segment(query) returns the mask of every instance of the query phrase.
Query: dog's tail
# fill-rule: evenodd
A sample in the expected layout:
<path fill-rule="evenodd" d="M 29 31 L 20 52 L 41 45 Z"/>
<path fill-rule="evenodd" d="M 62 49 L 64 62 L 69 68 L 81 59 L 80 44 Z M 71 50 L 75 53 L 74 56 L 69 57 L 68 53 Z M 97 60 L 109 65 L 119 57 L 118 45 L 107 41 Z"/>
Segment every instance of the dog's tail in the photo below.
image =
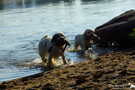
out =
<path fill-rule="evenodd" d="M 42 40 L 49 37 L 47 34 L 46 36 L 45 36 L 40 40 Z"/>

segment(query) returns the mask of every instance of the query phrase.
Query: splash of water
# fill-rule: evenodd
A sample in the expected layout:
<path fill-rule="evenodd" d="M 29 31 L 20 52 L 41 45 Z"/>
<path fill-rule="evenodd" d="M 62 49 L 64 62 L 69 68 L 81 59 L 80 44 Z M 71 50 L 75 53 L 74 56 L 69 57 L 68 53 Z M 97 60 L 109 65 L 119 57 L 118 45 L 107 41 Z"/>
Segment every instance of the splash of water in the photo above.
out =
<path fill-rule="evenodd" d="M 92 48 L 87 48 L 89 49 L 84 52 L 85 57 L 91 57 L 92 55 Z"/>
<path fill-rule="evenodd" d="M 60 59 L 59 57 L 56 63 L 55 62 L 56 66 L 61 66 L 63 63 L 61 56 Z M 68 64 L 69 65 L 70 65 L 74 64 L 73 60 L 69 59 L 67 60 Z"/>
<path fill-rule="evenodd" d="M 45 63 L 39 58 L 34 59 L 32 62 L 27 63 L 27 65 L 37 65 L 44 64 L 45 68 L 47 65 L 47 63 Z M 57 66 L 55 67 L 59 66 L 63 66 L 63 62 L 61 56 L 60 59 L 59 57 L 57 61 L 52 60 L 53 64 L 53 66 Z M 73 65 L 74 64 L 73 60 L 69 59 L 67 60 L 68 64 L 69 65 Z"/>
<path fill-rule="evenodd" d="M 42 60 L 40 58 L 36 58 L 35 61 L 34 59 L 32 63 L 38 64 L 42 63 Z"/>

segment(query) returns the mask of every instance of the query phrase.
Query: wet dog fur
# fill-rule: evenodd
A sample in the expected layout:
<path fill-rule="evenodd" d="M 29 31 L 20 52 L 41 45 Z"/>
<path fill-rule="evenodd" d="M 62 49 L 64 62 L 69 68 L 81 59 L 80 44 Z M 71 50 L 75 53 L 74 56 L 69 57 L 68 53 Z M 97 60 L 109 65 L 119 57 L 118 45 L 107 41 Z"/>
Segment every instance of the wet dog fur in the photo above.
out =
<path fill-rule="evenodd" d="M 68 63 L 65 56 L 63 49 L 64 49 L 64 44 L 68 44 L 69 45 L 68 41 L 66 39 L 65 35 L 62 33 L 57 33 L 55 34 L 54 34 L 52 38 L 50 38 L 47 36 L 43 37 L 39 43 L 38 48 L 39 46 L 39 54 L 43 62 L 47 62 L 47 66 L 51 66 L 52 64 L 52 60 L 56 60 L 60 57 L 62 57 L 63 62 L 64 64 L 68 64 Z"/>
<path fill-rule="evenodd" d="M 75 49 L 78 49 L 79 45 L 84 51 L 87 50 L 89 49 L 87 48 L 91 48 L 92 41 L 98 38 L 97 37 L 95 34 L 95 31 L 92 29 L 86 29 L 84 33 L 83 34 L 79 34 L 75 36 L 75 44 L 74 45 Z"/>

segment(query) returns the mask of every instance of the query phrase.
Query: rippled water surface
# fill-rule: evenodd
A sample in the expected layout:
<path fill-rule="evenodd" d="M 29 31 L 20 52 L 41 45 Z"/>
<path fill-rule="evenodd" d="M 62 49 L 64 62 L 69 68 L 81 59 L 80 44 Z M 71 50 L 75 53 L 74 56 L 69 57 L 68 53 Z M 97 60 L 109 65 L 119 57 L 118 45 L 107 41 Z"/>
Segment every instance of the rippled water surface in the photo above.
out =
<path fill-rule="evenodd" d="M 62 1 L 56 0 L 50 0 L 52 1 L 46 0 L 12 0 L 0 0 L 0 82 L 13 79 L 30 75 L 37 73 L 44 71 L 43 70 L 41 66 L 37 64 L 32 64 L 35 62 L 39 63 L 40 62 L 40 58 L 38 54 L 38 44 L 40 40 L 43 36 L 47 35 L 51 36 L 57 32 L 63 32 L 66 36 L 67 40 L 71 43 L 71 47 L 65 52 L 67 60 L 68 59 L 70 59 L 75 63 L 81 62 L 86 60 L 85 56 L 83 55 L 81 51 L 73 52 L 72 50 L 74 42 L 74 38 L 76 34 L 81 33 L 83 33 L 85 29 L 89 28 L 93 28 L 94 29 L 98 26 L 102 24 L 124 12 L 131 9 L 135 9 L 134 2 L 135 4 L 135 0 L 91 0 L 93 1 L 87 0 L 60 0 Z M 102 53 L 105 51 L 103 50 L 99 50 L 94 45 L 93 47 L 94 53 L 92 57 L 94 58 L 98 53 Z"/>

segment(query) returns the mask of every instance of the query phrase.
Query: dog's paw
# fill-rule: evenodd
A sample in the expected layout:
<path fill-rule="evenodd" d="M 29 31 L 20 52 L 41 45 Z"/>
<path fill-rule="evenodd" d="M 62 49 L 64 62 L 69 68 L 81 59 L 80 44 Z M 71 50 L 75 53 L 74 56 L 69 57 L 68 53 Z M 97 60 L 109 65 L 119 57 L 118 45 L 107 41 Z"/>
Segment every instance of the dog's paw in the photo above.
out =
<path fill-rule="evenodd" d="M 51 67 L 52 65 L 53 64 L 47 63 L 47 67 Z"/>
<path fill-rule="evenodd" d="M 64 65 L 69 65 L 68 61 L 67 63 L 64 63 Z"/>
<path fill-rule="evenodd" d="M 56 67 L 56 65 L 52 63 L 47 63 L 47 67 Z"/>
<path fill-rule="evenodd" d="M 46 64 L 47 60 L 48 59 L 44 59 L 43 63 L 44 61 Z"/>
<path fill-rule="evenodd" d="M 74 64 L 73 60 L 70 59 L 66 60 L 68 61 L 68 65 L 70 65 Z"/>

